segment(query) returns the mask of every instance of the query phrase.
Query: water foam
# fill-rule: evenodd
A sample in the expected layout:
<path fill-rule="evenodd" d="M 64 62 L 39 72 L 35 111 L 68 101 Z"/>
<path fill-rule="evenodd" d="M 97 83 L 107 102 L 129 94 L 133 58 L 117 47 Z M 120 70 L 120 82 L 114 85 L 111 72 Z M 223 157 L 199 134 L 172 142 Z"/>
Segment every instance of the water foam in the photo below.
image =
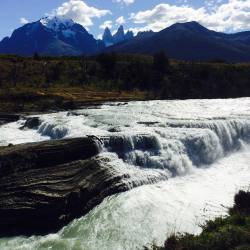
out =
<path fill-rule="evenodd" d="M 56 234 L 40 237 L 0 239 L 0 248 L 5 250 L 14 249 L 89 249 L 93 250 L 100 249 L 139 249 L 155 239 L 162 244 L 167 235 L 177 231 L 197 233 L 201 230 L 198 225 L 207 219 L 226 214 L 226 206 L 231 206 L 233 202 L 233 195 L 243 186 L 249 185 L 249 170 L 250 150 L 248 145 L 250 138 L 250 97 L 242 99 L 214 100 L 163 101 L 133 102 L 123 105 L 107 104 L 97 108 L 78 110 L 70 115 L 66 112 L 42 115 L 39 117 L 42 123 L 38 130 L 21 130 L 24 121 L 8 124 L 0 127 L 0 145 L 16 144 L 26 142 L 92 135 L 97 136 L 102 142 L 102 153 L 100 157 L 108 158 L 118 171 L 130 176 L 124 179 L 124 183 L 131 188 L 146 184 L 154 184 L 140 187 L 119 195 L 113 196 L 107 199 L 83 218 L 76 220 Z"/>
<path fill-rule="evenodd" d="M 240 189 L 249 187 L 250 169 L 249 165 L 250 157 L 250 150 L 246 144 L 246 150 L 240 151 L 224 158 L 220 160 L 209 168 L 203 169 L 198 169 L 191 174 L 176 178 L 153 185 L 143 186 L 122 194 L 113 196 L 108 198 L 102 203 L 85 216 L 79 219 L 75 220 L 57 233 L 41 237 L 29 237 L 31 238 L 18 237 L 6 239 L 0 239 L 0 249 L 5 250 L 29 250 L 33 249 L 40 250 L 48 249 L 55 250 L 59 249 L 76 250 L 97 250 L 101 249 L 106 250 L 120 250 L 141 249 L 145 246 L 155 242 L 162 245 L 168 235 L 178 232 L 200 233 L 201 229 L 199 225 L 203 224 L 207 219 L 212 219 L 218 216 L 227 215 L 227 207 L 232 206 L 234 194 Z M 119 161 L 115 158 L 117 162 L 119 166 Z"/>
<path fill-rule="evenodd" d="M 8 127 L 12 131 L 7 134 L 12 135 L 16 134 L 22 138 L 23 142 L 47 139 L 60 139 L 68 137 L 75 137 L 93 135 L 98 137 L 103 143 L 103 152 L 108 152 L 115 153 L 117 158 L 121 159 L 126 163 L 136 168 L 145 169 L 164 170 L 172 173 L 172 176 L 181 175 L 191 172 L 195 168 L 205 165 L 211 164 L 224 157 L 229 153 L 238 150 L 241 146 L 241 142 L 249 142 L 250 138 L 250 116 L 248 107 L 250 104 L 250 98 L 245 99 L 225 100 L 203 100 L 169 101 L 133 102 L 123 105 L 108 104 L 101 107 L 75 111 L 71 113 L 63 112 L 42 115 L 39 117 L 42 122 L 37 131 L 28 132 L 19 130 L 17 125 Z M 10 136 L 3 136 L 6 138 L 0 144 L 13 143 L 19 143 L 20 140 L 15 140 Z"/>

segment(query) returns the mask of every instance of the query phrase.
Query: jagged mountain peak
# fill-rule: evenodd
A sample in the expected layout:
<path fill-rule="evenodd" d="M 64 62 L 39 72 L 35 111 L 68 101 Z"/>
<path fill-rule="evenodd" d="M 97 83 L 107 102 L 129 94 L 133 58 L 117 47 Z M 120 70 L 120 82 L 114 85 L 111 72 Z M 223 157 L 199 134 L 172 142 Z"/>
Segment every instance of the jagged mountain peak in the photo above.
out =
<path fill-rule="evenodd" d="M 104 31 L 102 39 L 105 44 L 106 47 L 111 46 L 114 44 L 114 39 L 109 28 L 107 26 Z"/>
<path fill-rule="evenodd" d="M 123 36 L 125 35 L 124 29 L 124 26 L 122 25 L 120 25 L 115 35 L 120 36 L 124 35 Z"/>
<path fill-rule="evenodd" d="M 196 61 L 224 60 L 230 62 L 249 62 L 250 54 L 250 32 L 244 33 L 228 34 L 214 31 L 207 28 L 196 22 L 189 22 L 185 23 L 177 23 L 158 32 L 153 33 L 139 34 L 135 38 L 125 43 L 118 44 L 108 49 L 107 51 L 111 52 L 149 54 L 153 54 L 164 50 L 169 57 L 181 60 Z"/>
<path fill-rule="evenodd" d="M 111 37 L 112 37 L 112 35 L 111 30 L 107 27 L 106 27 L 103 34 L 103 38 L 108 37 L 106 36 Z"/>
<path fill-rule="evenodd" d="M 115 33 L 113 37 L 114 37 L 115 43 L 119 43 L 125 40 L 125 34 L 123 25 L 121 25 L 118 29 L 116 33 Z"/>
<path fill-rule="evenodd" d="M 123 32 L 124 34 L 124 26 L 122 25 L 120 25 L 117 32 Z"/>
<path fill-rule="evenodd" d="M 105 44 L 106 47 L 112 46 L 112 45 L 126 41 L 130 40 L 134 37 L 134 33 L 133 32 L 129 30 L 125 33 L 123 25 L 120 25 L 118 29 L 114 35 L 113 35 L 108 27 L 105 28 L 102 39 Z"/>

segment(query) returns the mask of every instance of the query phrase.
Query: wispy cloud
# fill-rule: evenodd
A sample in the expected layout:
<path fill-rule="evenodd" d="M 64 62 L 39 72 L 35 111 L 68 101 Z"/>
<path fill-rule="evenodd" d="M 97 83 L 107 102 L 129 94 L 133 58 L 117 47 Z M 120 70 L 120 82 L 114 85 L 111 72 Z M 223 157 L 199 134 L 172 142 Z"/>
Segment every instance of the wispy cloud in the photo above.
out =
<path fill-rule="evenodd" d="M 21 24 L 25 24 L 29 23 L 28 19 L 27 19 L 23 17 L 20 18 L 20 22 Z"/>
<path fill-rule="evenodd" d="M 120 16 L 120 17 L 116 19 L 116 23 L 120 25 L 124 24 L 126 21 L 124 17 L 122 16 Z"/>
<path fill-rule="evenodd" d="M 250 0 L 229 0 L 228 2 L 221 4 L 220 0 L 216 0 L 216 5 L 211 10 L 207 5 L 200 8 L 196 8 L 186 5 L 179 6 L 167 4 L 161 4 L 157 5 L 152 9 L 144 11 L 140 11 L 136 13 L 132 13 L 130 19 L 136 24 L 143 25 L 143 29 L 158 31 L 177 22 L 197 21 L 208 28 L 213 29 L 219 31 L 234 31 L 239 30 L 250 29 Z"/>
<path fill-rule="evenodd" d="M 109 10 L 104 9 L 100 9 L 93 7 L 89 6 L 82 0 L 68 0 L 70 1 L 64 3 L 59 7 L 52 12 L 52 15 L 63 16 L 69 18 L 70 18 L 86 27 L 92 26 L 93 24 L 92 18 L 99 18 L 111 13 L 111 11 Z"/>
<path fill-rule="evenodd" d="M 121 3 L 127 5 L 133 4 L 135 1 L 136 0 L 116 0 L 116 2 Z"/>
<path fill-rule="evenodd" d="M 99 28 L 105 30 L 103 29 L 107 28 L 111 29 L 113 25 L 113 22 L 110 20 L 105 21 L 103 24 L 102 23 L 99 27 Z"/>

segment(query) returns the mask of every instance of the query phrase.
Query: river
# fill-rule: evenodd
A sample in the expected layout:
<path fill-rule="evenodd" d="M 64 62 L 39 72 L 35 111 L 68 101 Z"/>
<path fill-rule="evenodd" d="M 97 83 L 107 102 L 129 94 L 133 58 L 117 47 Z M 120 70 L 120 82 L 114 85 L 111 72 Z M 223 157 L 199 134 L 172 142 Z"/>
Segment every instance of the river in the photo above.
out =
<path fill-rule="evenodd" d="M 0 127 L 0 145 L 17 144 L 21 143 L 90 135 L 101 138 L 103 143 L 101 157 L 109 158 L 119 171 L 126 169 L 135 169 L 135 182 L 140 181 L 140 176 L 155 176 L 154 184 L 138 187 L 124 193 L 107 198 L 99 205 L 82 218 L 75 220 L 57 233 L 43 236 L 4 238 L 0 239 L 0 249 L 68 249 L 76 250 L 81 249 L 105 249 L 109 250 L 140 249 L 144 246 L 153 243 L 162 244 L 168 235 L 177 232 L 199 233 L 201 230 L 199 226 L 207 220 L 220 216 L 226 215 L 228 207 L 232 206 L 234 194 L 241 188 L 248 188 L 250 176 L 250 98 L 214 100 L 158 101 L 119 103 L 109 103 L 70 112 L 62 112 L 39 115 L 42 124 L 36 129 L 21 129 L 26 120 L 7 124 Z M 168 180 L 162 182 L 162 175 Z"/>

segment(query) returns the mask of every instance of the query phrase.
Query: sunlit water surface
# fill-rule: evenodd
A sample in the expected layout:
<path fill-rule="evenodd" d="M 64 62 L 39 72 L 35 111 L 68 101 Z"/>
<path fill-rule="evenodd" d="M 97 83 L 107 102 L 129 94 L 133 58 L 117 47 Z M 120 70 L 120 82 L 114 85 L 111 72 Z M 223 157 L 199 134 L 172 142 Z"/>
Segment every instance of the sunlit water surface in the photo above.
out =
<path fill-rule="evenodd" d="M 81 218 L 74 221 L 57 233 L 41 237 L 35 236 L 27 238 L 23 237 L 0 239 L 0 249 L 92 249 L 105 249 L 109 250 L 130 249 L 140 249 L 153 242 L 161 245 L 168 235 L 175 232 L 182 232 L 199 233 L 201 224 L 214 217 L 226 215 L 228 207 L 232 206 L 234 194 L 241 188 L 248 188 L 250 176 L 250 98 L 242 99 L 214 100 L 162 101 L 119 103 L 113 103 L 72 112 L 64 112 L 40 115 L 42 123 L 38 129 L 20 129 L 25 121 L 8 124 L 0 127 L 0 145 L 4 145 L 63 138 L 95 135 L 103 140 L 102 156 L 110 158 L 115 167 L 122 171 L 128 168 L 134 168 L 140 174 L 135 177 L 140 180 L 140 175 L 159 173 L 166 175 L 169 180 L 152 185 L 144 185 L 127 192 L 107 198 L 97 207 Z"/>

